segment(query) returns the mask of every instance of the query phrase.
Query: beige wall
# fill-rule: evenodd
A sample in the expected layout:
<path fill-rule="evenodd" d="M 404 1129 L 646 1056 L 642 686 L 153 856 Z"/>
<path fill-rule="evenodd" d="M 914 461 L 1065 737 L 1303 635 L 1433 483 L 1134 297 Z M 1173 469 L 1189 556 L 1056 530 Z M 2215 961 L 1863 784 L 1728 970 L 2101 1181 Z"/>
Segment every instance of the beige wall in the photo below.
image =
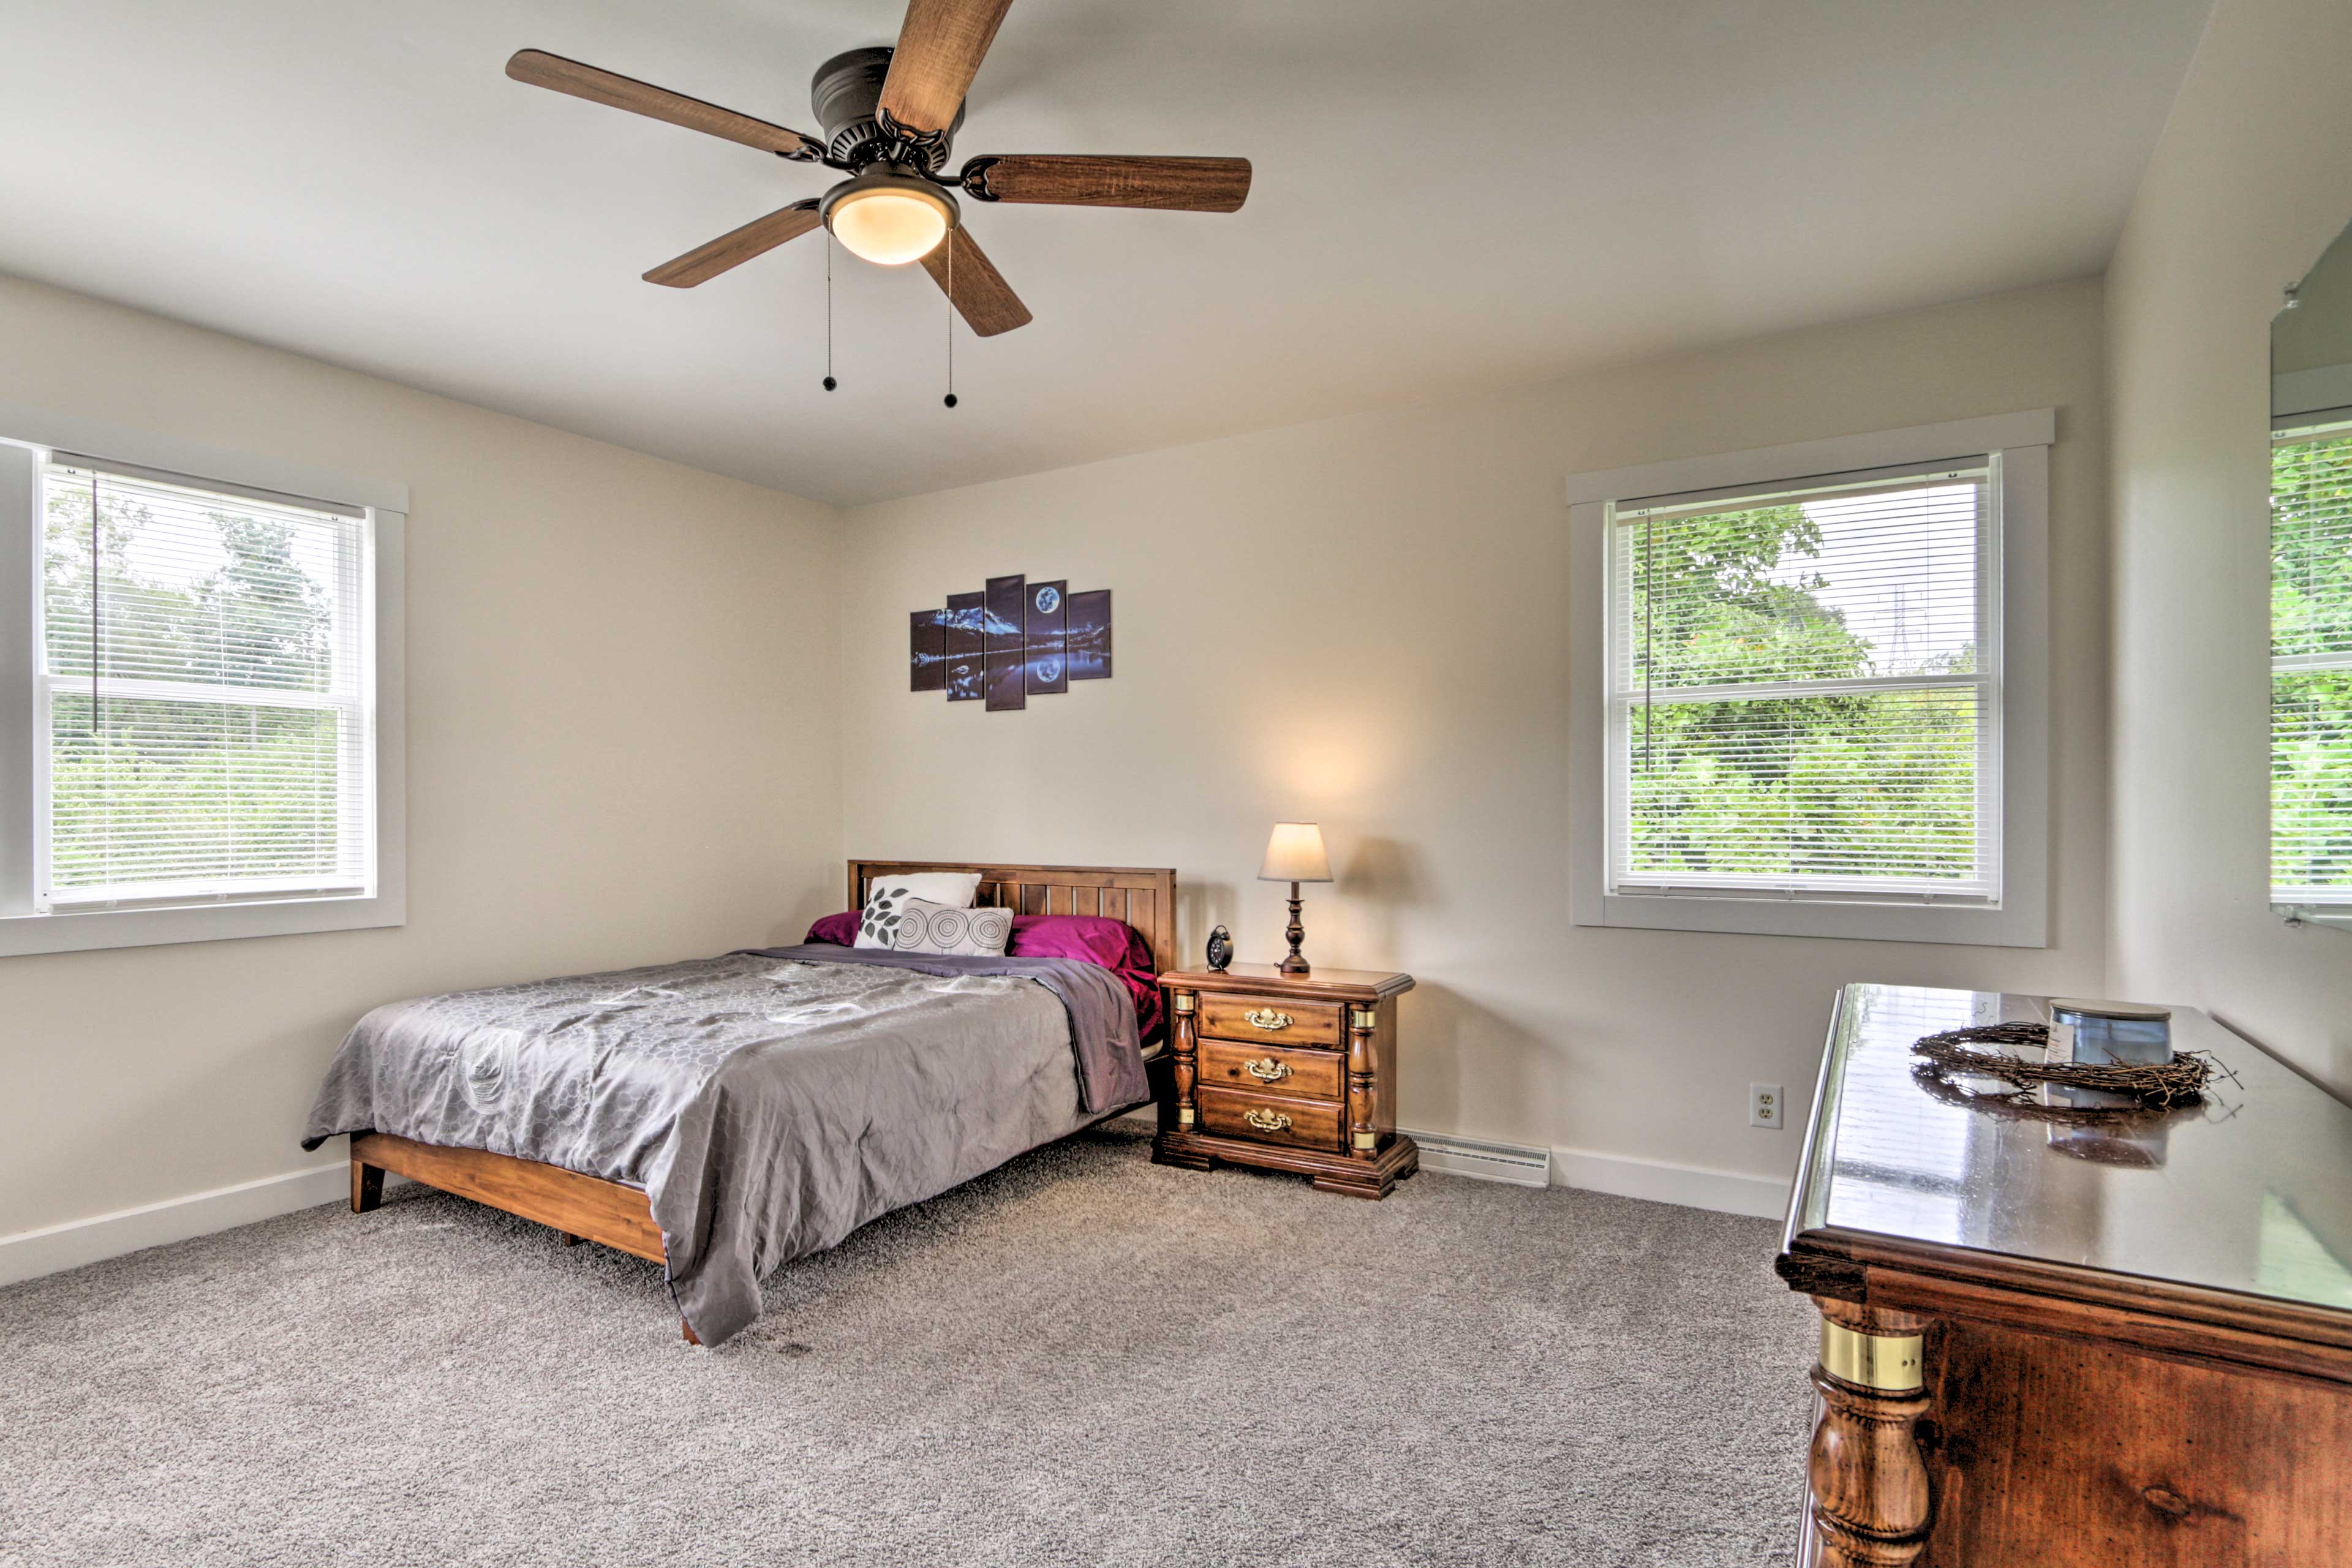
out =
<path fill-rule="evenodd" d="M 1308 953 L 1330 965 L 1407 968 L 1422 982 L 1406 1005 L 1399 1115 L 1405 1124 L 1780 1179 L 1793 1165 L 1799 1135 L 1746 1126 L 1747 1084 L 1781 1081 L 1800 1110 L 1810 1094 L 1832 989 L 1850 979 L 2060 991 L 2096 987 L 2102 979 L 2105 581 L 2100 287 L 2086 281 L 1785 336 L 1476 401 L 1337 419 L 856 510 L 845 533 L 844 707 L 845 847 L 857 854 L 1173 865 L 1181 872 L 1187 953 L 1217 921 L 1231 924 L 1246 960 L 1278 952 L 1279 889 L 1253 880 L 1269 822 L 1291 816 L 1322 820 L 1342 879 L 1307 893 Z M 1579 929 L 1568 918 L 1568 549 L 1563 480 L 1571 472 L 2056 405 L 2061 414 L 2054 459 L 2053 946 L 2027 951 Z M 1010 571 L 1116 592 L 1117 676 L 1005 714 L 906 690 L 906 613 Z"/>
<path fill-rule="evenodd" d="M 695 955 L 791 934 L 838 894 L 837 526 L 832 510 L 319 363 L 45 288 L 0 279 L 0 400 L 408 484 L 414 492 L 407 540 L 409 924 L 397 929 L 0 960 L 0 1236 L 318 1165 L 294 1142 L 313 1089 L 342 1030 L 373 1004 L 425 992 Z"/>
<path fill-rule="evenodd" d="M 2120 992 L 2203 1005 L 2343 1091 L 2352 1091 L 2352 932 L 2286 926 L 2267 911 L 2267 326 L 2285 284 L 2305 273 L 2352 215 L 2352 9 L 2338 0 L 2221 0 L 2135 205 L 2109 277 L 2108 312 L 2116 545 L 2112 984 Z"/>

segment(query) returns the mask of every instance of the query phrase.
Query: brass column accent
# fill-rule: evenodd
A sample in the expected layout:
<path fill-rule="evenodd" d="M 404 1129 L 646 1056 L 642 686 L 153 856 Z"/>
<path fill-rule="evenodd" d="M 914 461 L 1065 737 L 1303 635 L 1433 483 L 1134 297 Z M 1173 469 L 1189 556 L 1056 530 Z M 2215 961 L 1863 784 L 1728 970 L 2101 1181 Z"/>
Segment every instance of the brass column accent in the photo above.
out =
<path fill-rule="evenodd" d="M 1196 1124 L 1195 1088 L 1196 1079 L 1196 992 L 1180 989 L 1171 994 L 1171 1043 L 1173 1055 L 1173 1079 L 1175 1096 L 1175 1126 L 1181 1131 L 1191 1131 Z"/>
<path fill-rule="evenodd" d="M 1374 1158 L 1378 1147 L 1377 1082 L 1374 1068 L 1374 1038 L 1378 1022 L 1377 1008 L 1351 1005 L 1349 1009 L 1348 1101 L 1350 1129 L 1349 1152 L 1359 1159 Z"/>
<path fill-rule="evenodd" d="M 1914 1430 L 1932 1404 L 1924 1384 L 1924 1332 L 1927 1318 L 1816 1296 L 1822 1316 L 1821 1355 L 1811 1377 L 1823 1406 L 1812 1437 L 1809 1468 L 1811 1515 L 1822 1568 L 1907 1568 L 1926 1551 L 1931 1517 L 1928 1479 Z"/>

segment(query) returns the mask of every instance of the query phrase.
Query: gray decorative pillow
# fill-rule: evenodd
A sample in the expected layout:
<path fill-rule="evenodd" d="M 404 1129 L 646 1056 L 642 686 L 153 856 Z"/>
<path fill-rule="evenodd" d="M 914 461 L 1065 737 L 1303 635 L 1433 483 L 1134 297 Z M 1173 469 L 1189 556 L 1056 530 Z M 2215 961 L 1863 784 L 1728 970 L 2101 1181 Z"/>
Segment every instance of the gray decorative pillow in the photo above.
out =
<path fill-rule="evenodd" d="M 897 911 L 889 947 L 898 952 L 963 955 L 1002 956 L 1013 930 L 1013 910 L 1001 908 L 952 909 L 920 899 L 908 899 Z"/>
<path fill-rule="evenodd" d="M 867 897 L 854 947 L 892 948 L 902 908 L 909 899 L 919 899 L 959 909 L 971 905 L 980 876 L 975 873 L 908 873 L 874 880 L 869 884 Z"/>

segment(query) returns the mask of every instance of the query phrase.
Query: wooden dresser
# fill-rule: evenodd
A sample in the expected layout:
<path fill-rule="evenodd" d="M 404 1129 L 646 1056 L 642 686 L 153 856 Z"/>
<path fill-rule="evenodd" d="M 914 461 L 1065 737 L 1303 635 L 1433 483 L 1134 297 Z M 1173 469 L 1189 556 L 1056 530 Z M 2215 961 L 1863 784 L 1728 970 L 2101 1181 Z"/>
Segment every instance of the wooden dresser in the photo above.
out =
<path fill-rule="evenodd" d="M 2190 1009 L 2173 1014 L 2175 1047 L 2208 1050 L 2232 1075 L 2209 1089 L 2208 1102 L 2129 1129 L 2064 1126 L 1941 1100 L 1916 1078 L 1909 1046 L 1922 1035 L 1975 1024 L 2048 1018 L 2042 998 L 1858 984 L 1838 999 L 1779 1268 L 1790 1286 L 1814 1298 L 1823 1320 L 1801 1564 L 1921 1564 L 1937 1568 L 2304 1568 L 2352 1562 L 2352 1109 L 2252 1045 Z"/>
<path fill-rule="evenodd" d="M 1169 1001 L 1174 1093 L 1162 1106 L 1153 1157 L 1158 1163 L 1204 1169 L 1218 1161 L 1308 1174 L 1318 1188 L 1379 1200 L 1419 1167 L 1413 1141 L 1395 1132 L 1392 1100 L 1397 1044 L 1397 998 L 1415 984 L 1410 974 L 1319 968 L 1307 976 L 1287 976 L 1270 965 L 1234 964 L 1229 972 L 1175 972 L 1160 977 Z"/>

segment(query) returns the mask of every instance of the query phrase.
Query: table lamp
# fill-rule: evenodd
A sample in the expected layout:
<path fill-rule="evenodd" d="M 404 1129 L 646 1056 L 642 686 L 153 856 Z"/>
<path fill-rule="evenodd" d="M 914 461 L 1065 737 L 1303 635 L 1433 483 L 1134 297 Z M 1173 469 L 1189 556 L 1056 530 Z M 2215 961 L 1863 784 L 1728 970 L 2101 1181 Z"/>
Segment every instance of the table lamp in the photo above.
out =
<path fill-rule="evenodd" d="M 1312 971 L 1299 951 L 1305 933 L 1300 918 L 1302 904 L 1298 885 L 1303 882 L 1328 882 L 1333 879 L 1319 826 L 1312 823 L 1279 823 L 1274 826 L 1258 879 L 1290 883 L 1289 922 L 1286 931 L 1290 952 L 1278 967 L 1283 974 L 1306 975 Z"/>

